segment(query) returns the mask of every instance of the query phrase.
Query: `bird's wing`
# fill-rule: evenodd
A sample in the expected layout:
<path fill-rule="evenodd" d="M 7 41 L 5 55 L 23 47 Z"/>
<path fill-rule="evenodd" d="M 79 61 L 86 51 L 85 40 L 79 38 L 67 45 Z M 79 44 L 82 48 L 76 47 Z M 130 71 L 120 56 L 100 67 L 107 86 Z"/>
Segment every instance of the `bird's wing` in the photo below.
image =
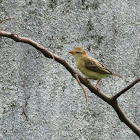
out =
<path fill-rule="evenodd" d="M 103 64 L 100 63 L 96 60 L 92 58 L 87 58 L 89 59 L 85 59 L 84 64 L 85 67 L 89 70 L 94 71 L 92 72 L 97 72 L 101 74 L 112 74 L 112 72 L 106 68 Z"/>

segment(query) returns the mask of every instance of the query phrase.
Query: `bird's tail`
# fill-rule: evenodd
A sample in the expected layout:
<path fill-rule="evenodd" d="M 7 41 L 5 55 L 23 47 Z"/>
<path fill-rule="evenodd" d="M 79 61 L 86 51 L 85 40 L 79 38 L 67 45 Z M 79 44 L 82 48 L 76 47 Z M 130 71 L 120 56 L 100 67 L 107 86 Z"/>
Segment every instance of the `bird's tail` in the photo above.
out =
<path fill-rule="evenodd" d="M 114 73 L 112 75 L 119 77 L 119 78 L 123 78 L 121 75 Z"/>

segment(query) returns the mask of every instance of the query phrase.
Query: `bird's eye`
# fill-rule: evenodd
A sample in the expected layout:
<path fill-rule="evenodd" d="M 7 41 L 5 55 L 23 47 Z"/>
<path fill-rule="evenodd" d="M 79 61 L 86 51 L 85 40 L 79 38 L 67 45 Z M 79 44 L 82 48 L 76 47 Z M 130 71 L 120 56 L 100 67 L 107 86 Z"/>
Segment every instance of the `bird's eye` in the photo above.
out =
<path fill-rule="evenodd" d="M 81 52 L 76 51 L 77 54 Z"/>

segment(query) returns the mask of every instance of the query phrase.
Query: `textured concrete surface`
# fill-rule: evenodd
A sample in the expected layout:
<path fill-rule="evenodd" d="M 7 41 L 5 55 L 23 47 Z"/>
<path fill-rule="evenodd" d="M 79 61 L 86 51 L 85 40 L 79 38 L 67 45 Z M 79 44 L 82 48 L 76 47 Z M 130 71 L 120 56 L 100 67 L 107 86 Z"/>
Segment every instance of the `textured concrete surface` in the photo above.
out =
<path fill-rule="evenodd" d="M 65 68 L 56 62 L 46 58 L 38 51 L 29 45 L 15 42 L 13 40 L 5 38 L 0 38 L 0 140 L 140 140 L 125 124 L 120 121 L 112 108 L 85 88 L 88 96 L 88 104 L 85 103 L 85 99 L 82 91 L 78 84 L 65 69 Z M 138 0 L 89 0 L 4 0 L 0 0 L 0 11 L 1 15 L 0 20 L 5 18 L 12 17 L 13 19 L 0 24 L 0 30 L 10 31 L 30 38 L 41 44 L 50 51 L 65 58 L 75 69 L 73 57 L 67 52 L 80 45 L 84 47 L 89 53 L 89 54 L 108 66 L 111 70 L 120 74 L 124 77 L 122 80 L 115 77 L 103 79 L 99 85 L 100 89 L 108 95 L 113 95 L 119 91 L 135 79 L 140 76 L 140 1 Z M 128 117 L 136 124 L 140 127 L 140 83 L 139 83 L 118 99 L 119 103 Z M 97 83 L 93 80 L 93 84 Z"/>

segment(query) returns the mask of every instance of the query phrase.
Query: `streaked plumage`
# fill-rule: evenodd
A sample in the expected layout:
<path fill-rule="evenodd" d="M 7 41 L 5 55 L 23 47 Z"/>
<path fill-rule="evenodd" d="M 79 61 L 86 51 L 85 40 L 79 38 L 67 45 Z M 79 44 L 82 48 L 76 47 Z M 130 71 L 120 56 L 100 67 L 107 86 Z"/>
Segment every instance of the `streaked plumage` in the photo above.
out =
<path fill-rule="evenodd" d="M 79 47 L 78 47 L 73 50 L 68 53 L 74 54 L 73 55 L 75 59 L 76 63 L 76 64 L 79 70 L 89 79 L 99 80 L 98 81 L 96 85 L 96 89 L 97 87 L 97 86 L 100 80 L 103 78 L 107 77 L 111 75 L 117 76 L 121 78 L 123 77 L 118 74 L 113 73 L 102 64 L 100 63 L 95 59 L 89 56 L 88 55 L 86 51 L 83 48 Z"/>

